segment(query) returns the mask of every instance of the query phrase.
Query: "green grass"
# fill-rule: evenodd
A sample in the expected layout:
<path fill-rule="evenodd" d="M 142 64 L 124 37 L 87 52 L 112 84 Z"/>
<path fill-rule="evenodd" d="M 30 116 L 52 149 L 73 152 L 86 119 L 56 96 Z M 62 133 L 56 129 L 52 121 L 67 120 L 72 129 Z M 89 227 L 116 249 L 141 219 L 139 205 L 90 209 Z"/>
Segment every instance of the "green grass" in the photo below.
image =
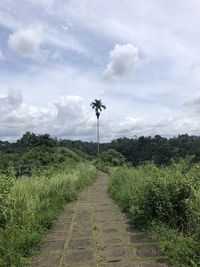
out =
<path fill-rule="evenodd" d="M 67 167 L 61 171 L 49 176 L 22 177 L 18 180 L 4 175 L 0 175 L 0 266 L 9 267 L 15 266 L 18 267 L 24 266 L 28 263 L 28 259 L 40 241 L 45 231 L 51 227 L 53 221 L 62 210 L 65 203 L 76 199 L 83 188 L 91 183 L 96 178 L 96 168 L 87 163 L 79 163 L 75 168 Z"/>
<path fill-rule="evenodd" d="M 172 261 L 174 265 L 178 267 L 187 266 L 200 266 L 200 164 L 190 166 L 186 160 L 178 164 L 174 164 L 169 167 L 157 167 L 153 164 L 148 164 L 135 168 L 124 167 L 112 169 L 109 182 L 109 193 L 120 205 L 137 227 L 148 232 L 156 242 L 158 242 L 161 248 Z"/>

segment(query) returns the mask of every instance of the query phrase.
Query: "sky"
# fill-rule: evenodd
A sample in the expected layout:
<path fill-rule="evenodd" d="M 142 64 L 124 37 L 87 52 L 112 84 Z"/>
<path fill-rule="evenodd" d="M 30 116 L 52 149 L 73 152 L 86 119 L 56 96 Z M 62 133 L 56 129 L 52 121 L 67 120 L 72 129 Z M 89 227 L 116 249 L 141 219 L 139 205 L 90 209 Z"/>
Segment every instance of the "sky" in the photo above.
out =
<path fill-rule="evenodd" d="M 94 141 L 96 137 L 96 117 L 89 104 L 95 99 L 101 99 L 107 108 L 100 116 L 100 133 L 102 142 L 106 142 L 115 138 L 153 135 L 157 134 L 168 137 L 186 133 L 199 135 L 200 130 L 200 0 L 118 0 L 112 1 L 100 0 L 0 0 L 0 140 L 17 140 L 24 132 L 29 131 L 39 134 L 48 133 L 56 137 Z"/>

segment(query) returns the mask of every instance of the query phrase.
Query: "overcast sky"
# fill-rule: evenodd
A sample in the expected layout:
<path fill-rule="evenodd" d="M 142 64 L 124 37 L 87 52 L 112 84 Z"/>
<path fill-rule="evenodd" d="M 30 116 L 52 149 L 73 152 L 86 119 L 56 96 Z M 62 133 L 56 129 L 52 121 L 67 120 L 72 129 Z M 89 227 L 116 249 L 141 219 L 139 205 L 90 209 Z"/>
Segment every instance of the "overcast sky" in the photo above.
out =
<path fill-rule="evenodd" d="M 200 134 L 200 0 L 194 0 L 84 0 L 0 0 L 0 139 L 14 140 L 27 131 L 38 133 L 49 133 L 54 136 L 74 139 L 95 140 L 95 131 L 96 119 L 94 113 L 91 109 L 90 104 L 95 98 L 101 99 L 107 108 L 101 115 L 101 141 L 107 141 L 114 138 L 126 136 L 155 135 L 171 136 L 184 133 L 195 134 Z"/>

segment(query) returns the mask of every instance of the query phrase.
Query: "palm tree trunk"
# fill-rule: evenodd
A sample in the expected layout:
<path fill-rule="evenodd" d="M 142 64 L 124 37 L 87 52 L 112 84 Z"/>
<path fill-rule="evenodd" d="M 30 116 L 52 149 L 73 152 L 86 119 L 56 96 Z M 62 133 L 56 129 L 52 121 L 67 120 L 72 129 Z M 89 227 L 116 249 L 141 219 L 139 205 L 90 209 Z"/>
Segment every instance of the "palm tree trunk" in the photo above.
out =
<path fill-rule="evenodd" d="M 97 118 L 97 154 L 99 160 L 99 118 Z"/>

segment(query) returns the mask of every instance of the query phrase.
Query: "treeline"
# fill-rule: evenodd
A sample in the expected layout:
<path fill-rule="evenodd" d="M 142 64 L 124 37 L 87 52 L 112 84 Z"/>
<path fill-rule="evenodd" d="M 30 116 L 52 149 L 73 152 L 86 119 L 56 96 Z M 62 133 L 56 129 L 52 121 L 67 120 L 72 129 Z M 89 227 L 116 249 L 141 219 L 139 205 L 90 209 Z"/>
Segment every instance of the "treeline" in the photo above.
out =
<path fill-rule="evenodd" d="M 74 162 L 78 162 L 83 161 L 88 157 L 82 152 L 78 151 L 78 154 L 77 152 L 62 146 L 58 139 L 54 138 L 47 134 L 37 135 L 33 133 L 27 132 L 20 139 L 15 142 L 11 143 L 7 141 L 0 141 L 0 173 L 7 175 L 11 174 L 17 177 L 24 176 L 41 175 L 39 174 L 50 173 L 54 172 L 58 167 L 60 170 L 62 164 L 68 163 L 74 164 Z"/>
<path fill-rule="evenodd" d="M 151 137 L 146 137 L 142 136 L 138 138 L 132 139 L 124 138 L 120 138 L 112 141 L 108 146 L 111 148 L 116 150 L 125 156 L 125 158 L 129 161 L 135 166 L 140 165 L 147 161 L 151 161 L 158 165 L 168 165 L 175 161 L 189 156 L 193 157 L 192 162 L 200 162 L 200 136 L 189 136 L 188 134 L 180 135 L 179 136 L 167 139 L 158 135 Z"/>
<path fill-rule="evenodd" d="M 26 149 L 27 148 L 41 146 L 51 147 L 55 147 L 57 143 L 57 139 L 56 138 L 52 138 L 49 134 L 37 135 L 33 133 L 29 132 L 27 132 L 22 136 L 23 137 L 15 142 L 1 141 L 0 139 L 0 152 L 12 153 L 15 152 L 20 152 Z"/>
<path fill-rule="evenodd" d="M 166 138 L 159 135 L 152 137 L 148 136 L 148 137 L 143 136 L 134 138 L 119 138 L 112 141 L 108 143 L 100 143 L 100 150 L 101 152 L 105 151 L 109 149 L 113 149 L 121 153 L 126 159 L 129 162 L 133 165 L 136 166 L 140 165 L 147 161 L 152 161 L 158 165 L 169 165 L 173 161 L 179 160 L 181 158 L 185 158 L 189 156 L 193 157 L 193 162 L 200 162 L 200 136 L 197 136 L 185 134 L 176 137 L 170 138 Z M 65 146 L 72 149 L 77 149 L 89 154 L 89 155 L 96 156 L 97 146 L 95 142 L 85 142 L 78 140 L 74 141 L 70 140 L 58 140 L 58 144 Z"/>
<path fill-rule="evenodd" d="M 190 136 L 186 134 L 171 138 L 166 138 L 159 135 L 152 137 L 146 137 L 142 136 L 137 138 L 119 138 L 107 143 L 100 144 L 100 151 L 102 152 L 109 149 L 113 149 L 121 153 L 125 158 L 129 162 L 134 166 L 140 165 L 147 161 L 151 161 L 158 165 L 168 165 L 177 160 L 191 156 L 193 162 L 200 162 L 200 136 Z M 44 153 L 48 150 L 48 156 L 51 151 L 55 152 L 55 149 L 60 147 L 67 148 L 76 152 L 77 151 L 84 153 L 84 158 L 87 154 L 91 156 L 96 156 L 97 150 L 97 146 L 95 142 L 85 142 L 78 140 L 74 141 L 70 140 L 54 138 L 47 134 L 42 135 L 38 135 L 28 132 L 22 136 L 22 138 L 13 143 L 9 143 L 8 141 L 0 141 L 0 147 L 1 159 L 3 154 L 7 156 L 14 153 L 16 156 L 27 151 L 33 150 L 33 154 L 39 155 L 43 165 L 47 164 L 49 163 L 45 161 L 49 161 L 53 160 Z M 56 158 L 56 155 L 52 155 L 54 160 L 62 160 L 63 157 Z M 22 162 L 24 166 L 28 162 Z M 24 156 L 26 159 L 30 157 Z"/>
<path fill-rule="evenodd" d="M 147 137 L 142 136 L 137 138 L 119 138 L 112 141 L 108 143 L 104 143 L 100 144 L 100 148 L 101 152 L 105 151 L 109 149 L 113 149 L 121 153 L 132 165 L 137 166 L 147 161 L 151 161 L 158 165 L 169 165 L 173 161 L 179 160 L 181 158 L 185 158 L 189 156 L 193 157 L 193 162 L 200 162 L 200 136 L 189 136 L 188 134 L 184 134 L 176 137 L 170 138 L 166 138 L 159 135 L 152 137 L 149 136 Z M 77 149 L 85 152 L 91 155 L 95 156 L 97 150 L 96 143 L 92 142 L 88 142 L 65 140 L 59 140 L 59 144 L 66 146 L 73 149 Z"/>

